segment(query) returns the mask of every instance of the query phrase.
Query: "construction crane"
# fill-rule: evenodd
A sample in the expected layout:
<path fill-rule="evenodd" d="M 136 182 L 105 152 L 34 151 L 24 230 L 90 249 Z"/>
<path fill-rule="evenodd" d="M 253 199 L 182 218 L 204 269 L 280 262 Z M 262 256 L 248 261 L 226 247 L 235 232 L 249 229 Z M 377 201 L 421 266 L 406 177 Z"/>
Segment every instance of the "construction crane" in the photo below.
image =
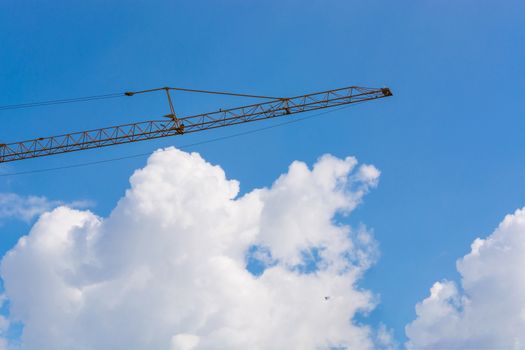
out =
<path fill-rule="evenodd" d="M 153 120 L 65 134 L 57 136 L 44 137 L 18 142 L 0 144 L 0 163 L 9 162 L 64 153 L 103 147 L 191 133 L 244 123 L 293 115 L 299 113 L 334 107 L 392 96 L 390 88 L 369 88 L 352 86 L 343 88 L 314 93 L 288 98 L 231 93 L 168 87 L 132 92 L 125 92 L 123 96 L 133 96 L 137 94 L 159 91 L 165 91 L 169 106 L 169 113 L 161 120 Z M 176 114 L 169 91 L 182 91 L 267 99 L 269 101 L 260 103 L 179 118 Z M 78 100 L 72 99 L 73 103 Z"/>

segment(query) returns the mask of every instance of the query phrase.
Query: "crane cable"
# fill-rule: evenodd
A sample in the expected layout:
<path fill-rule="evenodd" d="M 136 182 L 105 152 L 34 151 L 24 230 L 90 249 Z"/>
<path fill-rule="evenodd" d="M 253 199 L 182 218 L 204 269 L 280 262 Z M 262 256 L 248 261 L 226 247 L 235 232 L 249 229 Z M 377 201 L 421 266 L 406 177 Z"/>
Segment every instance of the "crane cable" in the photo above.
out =
<path fill-rule="evenodd" d="M 257 95 L 238 93 L 220 91 L 202 90 L 185 88 L 175 87 L 164 87 L 138 91 L 133 92 L 129 91 L 122 93 L 112 93 L 108 94 L 64 99 L 59 99 L 35 102 L 17 104 L 5 105 L 0 106 L 0 111 L 46 106 L 90 101 L 115 98 L 130 96 L 143 93 L 165 90 L 180 91 L 184 92 L 197 93 L 221 95 L 252 98 L 269 99 L 282 99 L 281 97 L 277 97 Z"/>
<path fill-rule="evenodd" d="M 342 107 L 318 113 L 301 118 L 295 119 L 265 127 L 258 128 L 225 136 L 219 137 L 197 142 L 179 146 L 176 148 L 183 149 L 196 146 L 221 141 L 259 132 L 284 126 L 289 124 L 296 123 L 341 110 L 351 107 L 351 105 L 347 105 Z M 117 161 L 142 157 L 148 156 L 152 154 L 152 152 L 146 152 L 148 153 L 143 153 L 113 158 L 97 161 L 81 163 L 57 167 L 40 169 L 0 174 L 0 177 L 4 177 L 30 174 L 54 171 L 88 166 L 114 162 Z M 354 103 L 357 104 L 362 103 L 363 101 Z"/>
<path fill-rule="evenodd" d="M 122 93 L 110 93 L 112 94 L 98 95 L 65 99 L 50 100 L 44 101 L 35 102 L 16 104 L 6 105 L 0 106 L 0 110 L 8 110 L 28 108 L 46 106 L 52 105 L 72 103 L 106 99 L 121 97 L 126 96 Z"/>
<path fill-rule="evenodd" d="M 258 95 L 240 93 L 236 93 L 220 91 L 201 90 L 195 89 L 184 88 L 176 87 L 163 87 L 161 88 L 157 88 L 139 91 L 133 92 L 125 92 L 124 94 L 127 96 L 132 96 L 136 94 L 165 90 L 179 91 L 195 93 L 213 94 L 218 95 L 224 95 L 240 97 L 256 98 L 263 99 L 270 99 L 274 100 L 283 99 L 283 97 L 278 97 Z"/>

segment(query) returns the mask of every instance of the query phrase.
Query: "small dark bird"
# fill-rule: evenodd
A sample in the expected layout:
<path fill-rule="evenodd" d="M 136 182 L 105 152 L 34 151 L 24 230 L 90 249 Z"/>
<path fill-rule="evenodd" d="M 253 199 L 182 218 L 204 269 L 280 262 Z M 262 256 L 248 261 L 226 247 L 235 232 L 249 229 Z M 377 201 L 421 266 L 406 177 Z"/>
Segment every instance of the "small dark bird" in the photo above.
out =
<path fill-rule="evenodd" d="M 325 300 L 329 300 L 330 298 L 330 296 L 325 296 L 324 298 Z"/>

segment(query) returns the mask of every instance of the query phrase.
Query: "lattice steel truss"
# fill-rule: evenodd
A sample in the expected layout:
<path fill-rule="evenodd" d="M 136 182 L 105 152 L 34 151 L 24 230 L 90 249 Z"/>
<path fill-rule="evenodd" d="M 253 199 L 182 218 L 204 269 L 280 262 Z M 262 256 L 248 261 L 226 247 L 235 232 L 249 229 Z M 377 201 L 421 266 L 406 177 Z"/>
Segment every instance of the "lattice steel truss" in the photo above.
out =
<path fill-rule="evenodd" d="M 154 120 L 109 127 L 49 137 L 44 137 L 25 141 L 6 144 L 0 144 L 0 163 L 96 148 L 158 138 L 179 135 L 255 121 L 268 119 L 327 108 L 392 96 L 389 88 L 381 88 L 347 87 L 338 89 L 298 96 L 290 98 L 280 98 L 261 103 L 180 118 L 175 117 L 174 111 L 166 116 L 164 120 Z M 125 93 L 130 96 L 135 93 Z M 164 88 L 168 92 L 168 88 Z"/>

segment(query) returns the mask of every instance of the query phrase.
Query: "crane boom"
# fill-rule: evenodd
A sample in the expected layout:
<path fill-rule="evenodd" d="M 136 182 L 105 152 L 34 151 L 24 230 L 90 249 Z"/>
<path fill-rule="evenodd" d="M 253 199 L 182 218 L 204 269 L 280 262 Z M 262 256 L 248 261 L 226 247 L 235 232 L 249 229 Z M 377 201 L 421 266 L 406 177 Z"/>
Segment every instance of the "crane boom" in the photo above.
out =
<path fill-rule="evenodd" d="M 290 98 L 279 98 L 266 102 L 180 118 L 176 118 L 174 113 L 167 115 L 168 119 L 147 121 L 65 134 L 57 136 L 46 137 L 0 145 L 0 163 L 10 162 L 20 160 L 102 147 L 184 134 L 249 122 L 274 118 L 294 114 L 393 96 L 389 88 L 368 88 L 352 86 L 338 89 L 298 96 Z M 135 93 L 126 93 L 129 97 Z"/>

